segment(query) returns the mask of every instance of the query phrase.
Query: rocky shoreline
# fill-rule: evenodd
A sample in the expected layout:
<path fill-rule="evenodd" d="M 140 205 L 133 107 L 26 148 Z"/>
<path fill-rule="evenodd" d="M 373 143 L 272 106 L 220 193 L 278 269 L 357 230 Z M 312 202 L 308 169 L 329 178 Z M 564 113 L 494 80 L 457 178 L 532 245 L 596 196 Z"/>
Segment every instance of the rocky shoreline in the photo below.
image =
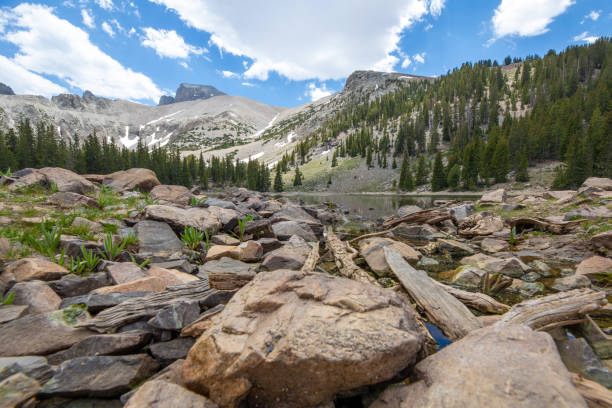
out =
<path fill-rule="evenodd" d="M 508 197 L 503 189 L 488 192 L 475 202 L 436 200 L 433 208 L 406 206 L 381 221 L 374 232 L 358 234 L 335 205 L 309 205 L 237 188 L 212 199 L 196 188 L 161 185 L 151 170 L 132 169 L 107 175 L 78 175 L 62 168 L 24 169 L 0 181 L 0 407 L 421 407 L 612 406 L 612 339 L 609 335 L 611 311 L 607 297 L 612 276 L 612 179 L 589 178 L 578 191 L 551 191 Z"/>

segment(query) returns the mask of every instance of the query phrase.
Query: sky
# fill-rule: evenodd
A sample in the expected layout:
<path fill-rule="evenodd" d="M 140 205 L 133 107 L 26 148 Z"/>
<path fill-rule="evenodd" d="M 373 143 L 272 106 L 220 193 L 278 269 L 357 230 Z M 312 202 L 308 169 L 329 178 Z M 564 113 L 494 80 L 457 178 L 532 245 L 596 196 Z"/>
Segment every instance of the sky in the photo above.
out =
<path fill-rule="evenodd" d="M 90 91 L 99 96 L 124 99 L 155 106 L 161 95 L 173 95 L 181 82 L 211 85 L 228 94 L 248 97 L 273 106 L 294 107 L 341 90 L 352 71 L 366 69 L 432 76 L 442 75 L 465 62 L 486 59 L 502 61 L 507 56 L 544 55 L 550 48 L 560 52 L 567 46 L 587 44 L 602 36 L 612 36 L 612 0 L 602 0 L 264 0 L 69 0 L 25 2 L 2 0 L 0 4 L 0 81 L 12 87 L 17 94 L 52 95 Z"/>

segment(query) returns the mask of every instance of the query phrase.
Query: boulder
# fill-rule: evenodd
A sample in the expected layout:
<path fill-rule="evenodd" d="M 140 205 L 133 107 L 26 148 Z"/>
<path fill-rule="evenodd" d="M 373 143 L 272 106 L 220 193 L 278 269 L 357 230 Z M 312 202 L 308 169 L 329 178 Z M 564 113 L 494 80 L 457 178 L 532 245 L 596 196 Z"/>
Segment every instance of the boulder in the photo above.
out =
<path fill-rule="evenodd" d="M 47 185 L 47 180 L 45 176 L 40 172 L 36 169 L 27 168 L 19 171 L 13 175 L 13 178 L 8 179 L 10 183 L 7 188 L 11 191 L 16 191 L 27 187 L 34 186 L 42 186 Z"/>
<path fill-rule="evenodd" d="M 263 255 L 263 248 L 261 244 L 255 241 L 247 241 L 237 245 L 240 252 L 239 260 L 246 262 L 255 262 L 260 261 Z"/>
<path fill-rule="evenodd" d="M 446 239 L 438 239 L 437 244 L 437 250 L 440 252 L 444 252 L 449 253 L 452 257 L 456 258 L 474 254 L 474 250 L 465 244 L 454 240 Z"/>
<path fill-rule="evenodd" d="M 233 231 L 237 232 L 238 222 L 240 219 L 244 218 L 244 214 L 242 212 L 232 209 L 215 206 L 209 206 L 207 209 L 212 216 L 217 218 L 222 226 L 221 230 L 225 232 Z"/>
<path fill-rule="evenodd" d="M 454 283 L 465 288 L 474 289 L 480 288 L 482 280 L 486 273 L 486 271 L 470 265 L 463 265 L 457 269 L 451 280 Z"/>
<path fill-rule="evenodd" d="M 475 210 L 475 206 L 471 203 L 467 203 L 452 207 L 448 210 L 457 223 L 459 223 L 465 219 L 473 214 Z"/>
<path fill-rule="evenodd" d="M 274 238 L 261 238 L 261 239 L 254 241 L 261 245 L 263 249 L 264 254 L 279 248 L 283 246 L 283 245 L 278 239 Z"/>
<path fill-rule="evenodd" d="M 25 282 L 20 282 L 14 285 L 10 290 L 15 293 L 13 303 L 15 305 L 24 305 L 28 306 L 27 312 L 30 314 L 46 313 L 58 310 L 61 302 L 61 298 L 45 283 L 41 281 L 29 281 Z"/>
<path fill-rule="evenodd" d="M 146 220 L 138 222 L 133 228 L 138 238 L 139 252 L 145 254 L 150 254 L 157 257 L 167 257 L 173 254 L 182 252 L 183 244 L 168 224 L 163 222 Z"/>
<path fill-rule="evenodd" d="M 153 277 L 157 277 L 163 280 L 166 286 L 173 286 L 199 280 L 197 277 L 187 273 L 172 269 L 167 269 L 155 266 L 151 266 L 146 272 L 146 276 Z"/>
<path fill-rule="evenodd" d="M 583 182 L 577 193 L 581 194 L 589 189 L 597 189 L 603 191 L 612 191 L 612 179 L 608 178 L 590 177 Z"/>
<path fill-rule="evenodd" d="M 304 264 L 312 249 L 301 237 L 294 236 L 281 247 L 268 253 L 265 257 L 261 265 L 261 269 L 271 271 L 271 270 L 282 269 L 299 270 Z"/>
<path fill-rule="evenodd" d="M 607 231 L 594 235 L 590 240 L 596 247 L 605 248 L 612 250 L 612 230 L 608 231 Z"/>
<path fill-rule="evenodd" d="M 99 208 L 98 202 L 94 199 L 80 194 L 69 192 L 56 192 L 49 197 L 49 201 L 54 204 L 60 207 L 69 209 L 76 208 L 88 207 L 93 208 Z"/>
<path fill-rule="evenodd" d="M 199 267 L 199 272 L 198 276 L 207 277 L 211 288 L 222 290 L 233 290 L 238 289 L 250 282 L 256 276 L 256 265 L 249 264 L 230 258 L 225 257 L 218 260 L 210 261 Z"/>
<path fill-rule="evenodd" d="M 142 331 L 130 331 L 121 333 L 98 335 L 92 336 L 81 341 L 73 345 L 68 349 L 49 355 L 48 360 L 50 364 L 56 365 L 68 360 L 81 357 L 104 355 L 114 355 L 129 354 L 140 350 L 151 341 L 152 337 L 150 333 Z"/>
<path fill-rule="evenodd" d="M 143 354 L 124 356 L 103 356 L 81 357 L 66 361 L 59 365 L 56 373 L 41 389 L 39 395 L 44 398 L 57 397 L 75 398 L 80 397 L 94 397 L 107 398 L 116 397 L 126 392 L 151 375 L 157 370 L 158 365 L 150 356 Z"/>
<path fill-rule="evenodd" d="M 172 407 L 191 408 L 216 408 L 218 406 L 205 397 L 192 392 L 176 384 L 170 382 L 158 380 L 148 381 L 137 389 L 127 402 L 124 408 L 168 408 Z"/>
<path fill-rule="evenodd" d="M 238 260 L 240 259 L 241 252 L 238 246 L 214 245 L 207 250 L 206 256 L 206 262 L 220 259 L 226 257 Z"/>
<path fill-rule="evenodd" d="M 585 378 L 599 383 L 607 388 L 612 388 L 612 373 L 597 356 L 591 347 L 584 338 L 572 338 L 559 341 L 557 343 L 558 350 L 562 360 L 569 371 L 579 374 Z"/>
<path fill-rule="evenodd" d="M 0 408 L 7 408 L 20 407 L 38 393 L 40 389 L 40 384 L 35 380 L 22 373 L 17 373 L 0 382 L 0 396 L 2 397 L 0 400 Z"/>
<path fill-rule="evenodd" d="M 197 272 L 197 267 L 189 262 L 188 260 L 184 259 L 177 259 L 163 262 L 158 262 L 150 263 L 149 266 L 150 268 L 154 267 L 158 267 L 166 269 L 173 269 L 182 272 L 190 274 Z"/>
<path fill-rule="evenodd" d="M 270 219 L 259 219 L 246 222 L 245 229 L 245 235 L 249 235 L 254 238 L 263 239 L 277 239 L 272 229 L 272 225 Z"/>
<path fill-rule="evenodd" d="M 97 294 L 125 293 L 128 292 L 160 292 L 166 289 L 167 283 L 164 279 L 157 277 L 150 277 L 146 277 L 129 282 L 117 285 L 98 288 L 90 293 Z"/>
<path fill-rule="evenodd" d="M 241 243 L 238 239 L 227 234 L 216 234 L 218 235 L 213 235 L 211 238 L 211 243 L 216 245 L 235 246 L 239 245 Z"/>
<path fill-rule="evenodd" d="M 460 263 L 464 265 L 470 265 L 475 266 L 487 272 L 494 273 L 499 273 L 512 277 L 521 278 L 530 268 L 517 258 L 516 257 L 506 258 L 498 258 L 486 255 L 487 254 L 478 254 L 461 259 Z"/>
<path fill-rule="evenodd" d="M 419 207 L 415 205 L 407 205 L 400 207 L 396 212 L 396 213 L 398 217 L 402 217 L 418 212 L 422 211 L 422 208 Z"/>
<path fill-rule="evenodd" d="M 497 204 L 506 202 L 506 190 L 502 188 L 483 194 L 480 200 L 480 204 Z"/>
<path fill-rule="evenodd" d="M 144 208 L 144 217 L 147 219 L 164 222 L 170 225 L 175 232 L 182 233 L 186 227 L 190 226 L 202 231 L 206 230 L 209 234 L 213 234 L 221 228 L 221 223 L 217 217 L 207 208 L 192 207 L 185 209 L 163 205 L 150 205 Z"/>
<path fill-rule="evenodd" d="M 0 325 L 4 324 L 17 319 L 23 316 L 27 313 L 28 306 L 24 305 L 5 305 L 0 307 Z"/>
<path fill-rule="evenodd" d="M 56 186 L 58 192 L 68 192 L 80 194 L 84 194 L 95 189 L 95 185 L 86 179 L 84 177 L 64 168 L 54 167 L 47 167 L 39 170 L 40 173 L 44 175 L 47 181 L 47 186 L 52 184 Z"/>
<path fill-rule="evenodd" d="M 60 240 L 60 250 L 65 250 L 65 256 L 68 257 L 78 258 L 82 257 L 82 247 L 87 251 L 92 251 L 96 254 L 98 249 L 101 249 L 101 245 L 94 241 L 87 241 L 77 237 L 73 236 L 61 235 Z"/>
<path fill-rule="evenodd" d="M 612 218 L 612 213 L 609 209 L 604 206 L 595 207 L 593 206 L 583 206 L 576 210 L 565 213 L 564 218 L 565 221 L 569 221 L 581 218 L 593 220 L 597 220 L 601 218 L 606 218 L 604 219 Z"/>
<path fill-rule="evenodd" d="M 70 273 L 67 269 L 53 262 L 44 259 L 36 258 L 22 258 L 7 266 L 4 272 L 0 275 L 0 279 L 6 283 L 15 281 L 17 282 L 21 282 L 33 280 L 48 281 L 57 280 Z"/>
<path fill-rule="evenodd" d="M 434 241 L 439 238 L 443 238 L 446 236 L 444 234 L 440 233 L 440 231 L 434 227 L 428 224 L 416 225 L 412 225 L 401 223 L 393 229 L 391 233 L 395 237 L 402 238 L 407 240 L 418 241 Z"/>
<path fill-rule="evenodd" d="M 330 402 L 336 394 L 356 388 L 389 380 L 402 370 L 413 365 L 424 343 L 424 336 L 413 312 L 395 292 L 372 285 L 322 274 L 304 274 L 300 272 L 286 270 L 258 274 L 254 280 L 238 291 L 219 314 L 213 317 L 214 323 L 198 340 L 191 350 L 183 366 L 183 380 L 188 388 L 207 395 L 220 406 L 236 406 L 245 398 L 250 406 L 311 407 Z"/>
<path fill-rule="evenodd" d="M 192 197 L 194 196 L 189 189 L 183 186 L 177 185 L 157 185 L 151 189 L 150 193 L 153 198 L 159 200 L 161 204 L 167 203 L 176 204 L 185 206 L 189 205 Z"/>
<path fill-rule="evenodd" d="M 389 247 L 397 252 L 408 262 L 413 265 L 416 264 L 421 256 L 421 254 L 408 245 L 388 238 L 373 237 L 361 240 L 359 243 L 359 249 L 361 254 L 364 258 L 372 271 L 379 276 L 392 275 L 384 253 L 384 248 Z"/>
<path fill-rule="evenodd" d="M 573 385 L 571 377 L 560 358 L 552 338 L 546 332 L 535 332 L 524 326 L 497 326 L 493 325 L 472 332 L 462 339 L 451 344 L 417 364 L 414 379 L 410 384 L 389 387 L 369 408 L 432 408 L 437 407 L 452 408 L 491 407 L 502 408 L 576 407 L 587 408 L 586 403 Z"/>
<path fill-rule="evenodd" d="M 481 245 L 482 250 L 486 252 L 493 253 L 507 251 L 510 247 L 509 243 L 505 241 L 497 239 L 487 237 L 482 240 Z"/>
<path fill-rule="evenodd" d="M 178 302 L 169 305 L 160 310 L 157 314 L 148 321 L 148 324 L 153 327 L 163 330 L 180 330 L 197 319 L 200 313 L 200 308 L 197 302 Z"/>
<path fill-rule="evenodd" d="M 149 192 L 154 187 L 161 184 L 152 170 L 139 168 L 133 168 L 125 171 L 120 171 L 106 175 L 103 180 L 103 184 L 109 186 L 119 192 L 137 190 L 144 192 Z"/>
<path fill-rule="evenodd" d="M 165 342 L 154 343 L 149 348 L 150 353 L 162 366 L 166 366 L 179 359 L 184 359 L 187 355 L 190 349 L 195 344 L 195 339 L 188 337 L 181 337 Z"/>
<path fill-rule="evenodd" d="M 576 273 L 578 275 L 582 275 L 586 276 L 591 279 L 597 279 L 607 275 L 608 277 L 612 272 L 612 259 L 599 256 L 593 256 L 589 258 L 584 260 L 577 266 Z"/>
<path fill-rule="evenodd" d="M 308 225 L 315 234 L 319 236 L 323 233 L 323 226 L 320 221 L 309 214 L 301 207 L 290 203 L 287 203 L 282 205 L 280 209 L 274 213 L 270 220 L 272 224 L 283 221 L 294 221 L 299 223 Z"/>
<path fill-rule="evenodd" d="M 132 299 L 136 297 L 142 297 L 152 293 L 151 291 L 146 291 L 142 292 L 132 292 L 100 294 L 92 293 L 85 295 L 67 298 L 63 300 L 60 306 L 62 309 L 73 305 L 84 304 L 87 308 L 88 311 L 95 314 L 103 310 L 117 305 L 129 299 Z"/>
<path fill-rule="evenodd" d="M 10 241 L 6 238 L 0 238 L 0 261 L 8 259 L 10 255 L 11 255 L 13 250 L 13 246 Z"/>
<path fill-rule="evenodd" d="M 557 202 L 568 202 L 575 196 L 576 192 L 577 191 L 571 190 L 564 190 L 562 191 L 547 191 L 543 193 L 543 198 L 557 200 Z"/>
<path fill-rule="evenodd" d="M 282 221 L 276 223 L 272 225 L 272 229 L 274 233 L 279 240 L 284 241 L 288 240 L 291 236 L 295 235 L 299 236 L 308 242 L 312 242 L 317 241 L 317 239 L 311 228 L 308 225 L 299 223 L 294 221 Z"/>
<path fill-rule="evenodd" d="M 553 289 L 559 291 L 566 291 L 581 288 L 590 287 L 591 283 L 590 279 L 586 276 L 582 275 L 571 275 L 569 276 L 563 277 L 555 279 L 551 287 Z"/>
<path fill-rule="evenodd" d="M 21 357 L 0 357 L 0 381 L 1 381 L 17 373 L 22 373 L 42 383 L 46 382 L 54 374 L 54 368 L 49 365 L 48 361 L 45 357 L 37 356 L 25 356 Z"/>
<path fill-rule="evenodd" d="M 465 218 L 459 225 L 459 235 L 466 237 L 484 236 L 493 234 L 502 231 L 504 227 L 504 220 L 499 216 L 493 215 L 489 215 L 485 213 L 479 213 Z"/>
<path fill-rule="evenodd" d="M 109 277 L 113 285 L 117 285 L 134 281 L 146 277 L 146 275 L 140 266 L 132 262 L 122 262 L 108 265 L 106 268 Z"/>
<path fill-rule="evenodd" d="M 0 331 L 0 356 L 12 356 L 45 355 L 67 348 L 84 339 L 96 334 L 92 331 L 74 327 L 77 323 L 90 317 L 81 307 L 73 306 L 72 307 L 44 314 L 28 315 L 12 321 L 3 325 Z"/>
<path fill-rule="evenodd" d="M 106 273 L 101 272 L 87 275 L 88 276 L 79 276 L 72 274 L 67 275 L 58 280 L 49 282 L 48 285 L 59 295 L 64 298 L 84 295 L 98 288 L 110 285 L 111 284 Z"/>

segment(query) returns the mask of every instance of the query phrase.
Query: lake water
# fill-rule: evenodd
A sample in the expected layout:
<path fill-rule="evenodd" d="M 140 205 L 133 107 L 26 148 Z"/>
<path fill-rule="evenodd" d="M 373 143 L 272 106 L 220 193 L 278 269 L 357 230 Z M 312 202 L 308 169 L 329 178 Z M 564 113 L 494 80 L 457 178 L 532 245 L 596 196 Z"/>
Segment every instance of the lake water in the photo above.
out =
<path fill-rule="evenodd" d="M 405 205 L 418 205 L 423 208 L 431 207 L 435 200 L 455 200 L 459 201 L 472 200 L 474 201 L 480 198 L 480 195 L 419 195 L 357 194 L 335 193 L 295 193 L 282 195 L 291 199 L 299 200 L 304 204 L 310 204 L 333 203 L 341 209 L 349 211 L 349 218 L 361 218 L 365 220 L 374 221 L 380 218 L 387 217 L 396 213 L 397 209 Z"/>

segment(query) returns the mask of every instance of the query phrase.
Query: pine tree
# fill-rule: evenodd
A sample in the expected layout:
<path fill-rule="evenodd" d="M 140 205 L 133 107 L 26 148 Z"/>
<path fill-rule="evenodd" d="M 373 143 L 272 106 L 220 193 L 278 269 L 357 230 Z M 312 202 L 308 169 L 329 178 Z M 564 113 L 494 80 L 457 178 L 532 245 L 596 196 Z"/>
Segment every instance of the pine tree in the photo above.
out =
<path fill-rule="evenodd" d="M 427 183 L 427 177 L 428 173 L 427 164 L 424 155 L 420 155 L 417 165 L 416 178 L 416 185 L 419 186 L 424 184 Z"/>
<path fill-rule="evenodd" d="M 459 166 L 458 164 L 454 164 L 448 173 L 447 182 L 448 185 L 451 190 L 456 190 L 459 184 L 460 178 L 460 171 Z"/>
<path fill-rule="evenodd" d="M 441 191 L 446 187 L 447 183 L 447 177 L 444 170 L 441 153 L 438 151 L 435 158 L 431 181 L 432 191 Z"/>
<path fill-rule="evenodd" d="M 276 168 L 276 172 L 274 182 L 274 191 L 278 192 L 282 192 L 283 190 L 283 186 L 281 170 L 281 166 L 277 164 Z"/>
<path fill-rule="evenodd" d="M 338 165 L 337 158 L 338 155 L 336 149 L 333 154 L 331 166 L 332 168 L 337 166 Z"/>
<path fill-rule="evenodd" d="M 401 167 L 400 172 L 399 182 L 398 185 L 400 189 L 404 189 L 404 187 L 406 184 L 406 177 L 409 171 L 409 167 L 408 158 L 407 154 L 404 154 Z"/>
<path fill-rule="evenodd" d="M 506 177 L 509 169 L 509 151 L 508 144 L 505 138 L 502 137 L 498 142 L 493 156 L 494 175 L 496 183 L 502 183 L 506 181 Z"/>
<path fill-rule="evenodd" d="M 300 170 L 298 166 L 296 166 L 295 171 L 294 179 L 293 182 L 293 186 L 301 186 L 302 184 L 302 176 Z"/>
<path fill-rule="evenodd" d="M 517 182 L 525 182 L 529 181 L 528 168 L 528 164 L 527 155 L 525 150 L 523 150 L 521 154 L 520 160 L 519 162 L 518 171 L 515 178 Z"/>
<path fill-rule="evenodd" d="M 374 167 L 372 165 L 372 150 L 371 146 L 368 146 L 367 148 L 366 159 L 366 163 L 368 168 Z"/>

